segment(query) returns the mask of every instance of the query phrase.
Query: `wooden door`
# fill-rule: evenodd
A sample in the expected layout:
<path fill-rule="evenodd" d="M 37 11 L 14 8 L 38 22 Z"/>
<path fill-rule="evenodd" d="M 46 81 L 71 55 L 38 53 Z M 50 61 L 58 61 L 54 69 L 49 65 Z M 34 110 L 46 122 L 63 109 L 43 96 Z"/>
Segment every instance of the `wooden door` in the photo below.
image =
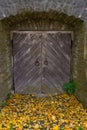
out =
<path fill-rule="evenodd" d="M 50 32 L 46 33 L 43 34 L 42 45 L 42 55 L 43 59 L 42 68 L 43 71 L 42 76 L 43 74 L 42 79 L 42 89 L 41 87 L 42 93 L 48 94 L 49 93 L 53 94 L 56 93 L 64 93 L 64 91 L 62 87 L 64 83 L 66 83 L 70 80 L 71 76 L 71 71 L 69 70 L 71 70 L 70 66 L 71 62 L 71 34 L 69 33 Z"/>
<path fill-rule="evenodd" d="M 68 82 L 70 80 L 71 74 L 70 70 L 71 54 L 71 33 L 60 33 L 57 31 L 51 32 L 53 31 L 48 32 L 40 31 L 33 31 L 28 32 L 14 32 L 13 35 L 13 47 L 14 67 L 14 82 L 15 92 L 18 93 L 27 94 L 31 93 L 38 94 L 50 94 L 61 93 L 65 93 L 62 87 L 64 83 Z"/>
<path fill-rule="evenodd" d="M 26 94 L 33 93 L 41 93 L 41 62 L 40 64 L 41 60 L 41 34 L 25 32 L 24 33 L 18 32 L 20 33 L 13 33 L 13 55 L 14 59 L 13 57 L 14 63 L 14 82 L 15 92 L 18 93 Z"/>

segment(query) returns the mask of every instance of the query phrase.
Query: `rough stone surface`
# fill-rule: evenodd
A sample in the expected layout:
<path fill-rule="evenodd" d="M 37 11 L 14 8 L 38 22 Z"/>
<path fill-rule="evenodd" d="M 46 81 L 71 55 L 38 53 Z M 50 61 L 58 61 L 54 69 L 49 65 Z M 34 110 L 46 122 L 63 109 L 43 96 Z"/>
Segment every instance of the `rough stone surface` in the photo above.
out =
<path fill-rule="evenodd" d="M 8 44 L 6 39 L 7 39 L 5 35 L 6 32 L 2 32 L 4 31 L 0 32 L 0 103 L 3 101 L 9 91 L 11 87 L 10 85 L 11 83 L 11 78 L 10 74 L 11 74 L 10 69 L 9 66 L 10 68 L 9 64 L 10 66 L 9 61 L 10 61 L 9 58 L 9 51 Z"/>
<path fill-rule="evenodd" d="M 81 17 L 79 18 L 83 19 L 86 17 L 83 17 L 84 12 L 87 16 L 87 12 L 86 10 L 87 4 L 86 0 L 43 0 L 45 1 L 41 0 L 13 0 L 15 1 L 11 0 L 0 0 L 0 17 L 1 19 L 10 15 L 14 15 L 22 11 L 23 10 L 27 10 L 42 11 L 55 10 L 65 12 L 70 15 L 75 15 L 77 17 Z"/>
<path fill-rule="evenodd" d="M 73 77 L 77 85 L 77 89 L 75 94 L 78 99 L 82 102 L 85 107 L 87 107 L 87 99 L 86 101 L 87 93 L 87 1 L 85 0 L 7 0 L 0 0 L 0 20 L 1 18 L 0 25 L 0 103 L 3 101 L 11 89 L 12 83 L 12 64 L 11 57 L 12 59 L 11 49 L 12 49 L 10 40 L 11 40 L 10 36 L 10 32 L 13 30 L 71 30 L 74 32 L 73 51 L 72 65 Z M 57 20 L 58 17 L 56 15 L 56 19 L 54 23 L 55 14 L 54 16 L 53 14 L 51 18 L 52 22 L 48 19 L 43 20 L 43 15 L 39 17 L 38 13 L 35 17 L 35 20 L 31 18 L 31 21 L 29 18 L 30 18 L 28 14 L 28 18 L 27 17 L 26 15 L 21 15 L 21 12 L 29 11 L 30 12 L 34 12 L 38 11 L 41 12 L 45 11 L 46 12 L 50 12 L 48 11 L 53 10 L 59 13 L 63 12 L 67 15 L 65 18 L 64 14 L 61 19 Z M 84 21 L 83 24 L 75 21 L 80 20 L 75 18 L 79 18 Z M 16 16 L 16 14 L 20 14 L 20 17 Z M 75 16 L 74 18 L 69 16 Z M 72 22 L 70 24 L 70 18 Z M 37 16 L 38 18 L 40 20 L 37 20 Z M 69 18 L 69 21 L 66 19 Z M 9 17 L 8 18 L 8 19 L 5 18 Z M 12 17 L 10 16 L 13 15 Z M 65 21 L 67 20 L 68 22 Z"/>

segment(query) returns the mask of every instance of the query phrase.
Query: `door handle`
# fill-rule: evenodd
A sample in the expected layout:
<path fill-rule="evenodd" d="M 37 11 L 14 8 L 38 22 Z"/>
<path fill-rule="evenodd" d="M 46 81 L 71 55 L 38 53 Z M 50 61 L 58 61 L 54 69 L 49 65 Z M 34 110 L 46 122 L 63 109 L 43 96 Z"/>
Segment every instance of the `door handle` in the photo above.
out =
<path fill-rule="evenodd" d="M 39 66 L 40 65 L 39 60 L 36 60 L 35 63 L 36 66 Z"/>
<path fill-rule="evenodd" d="M 44 62 L 44 65 L 48 65 L 48 63 L 47 58 Z"/>

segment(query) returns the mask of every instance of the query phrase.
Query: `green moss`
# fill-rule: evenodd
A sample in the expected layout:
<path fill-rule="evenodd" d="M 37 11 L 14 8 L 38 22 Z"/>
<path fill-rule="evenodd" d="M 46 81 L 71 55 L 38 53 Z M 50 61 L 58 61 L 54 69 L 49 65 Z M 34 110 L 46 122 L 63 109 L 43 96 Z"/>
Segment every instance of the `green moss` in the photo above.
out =
<path fill-rule="evenodd" d="M 85 107 L 87 107 L 86 103 L 87 105 L 86 97 L 87 93 L 86 80 L 87 82 L 85 71 L 85 66 L 84 51 L 84 46 L 85 38 L 84 40 L 85 34 L 85 30 L 84 26 L 85 27 L 83 23 L 76 31 L 75 29 L 75 42 L 73 50 L 73 61 L 74 59 L 73 64 L 74 68 L 73 71 L 73 76 L 76 70 L 77 71 L 77 75 L 75 79 L 74 79 L 76 83 L 77 87 L 77 90 L 75 94 L 78 99 L 82 102 Z M 75 63 L 76 61 L 76 65 Z"/>
<path fill-rule="evenodd" d="M 4 24 L 5 25 L 9 27 L 15 26 L 14 25 L 19 23 L 22 22 L 29 21 L 33 21 L 38 22 L 39 20 L 43 20 L 50 21 L 48 20 L 53 21 L 59 21 L 61 23 L 62 22 L 64 24 L 68 24 L 70 26 L 74 27 L 75 25 L 83 23 L 83 21 L 79 19 L 74 17 L 75 16 L 69 16 L 64 13 L 60 12 L 59 14 L 57 11 L 50 10 L 49 12 L 37 12 L 39 11 L 35 12 L 31 11 L 26 11 L 16 15 L 15 16 L 11 15 L 10 17 L 6 18 L 5 17 L 2 21 Z"/>
<path fill-rule="evenodd" d="M 6 96 L 5 100 L 3 101 L 1 106 L 2 108 L 6 106 L 8 101 L 11 97 L 12 95 L 10 91 Z"/>

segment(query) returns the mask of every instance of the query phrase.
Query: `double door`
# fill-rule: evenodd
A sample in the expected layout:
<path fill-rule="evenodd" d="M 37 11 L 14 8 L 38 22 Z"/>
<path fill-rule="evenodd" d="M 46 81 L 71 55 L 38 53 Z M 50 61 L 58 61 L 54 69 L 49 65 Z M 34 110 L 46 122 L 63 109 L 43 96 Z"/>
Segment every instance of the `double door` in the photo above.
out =
<path fill-rule="evenodd" d="M 31 94 L 29 93 L 36 94 L 48 94 L 65 93 L 62 86 L 63 86 L 63 84 L 69 81 L 71 76 L 70 68 L 71 56 L 71 33 L 67 32 L 49 31 L 26 31 L 24 32 L 21 31 L 17 32 L 13 32 L 13 71 L 14 85 L 15 91 L 16 93 L 27 94 Z"/>

